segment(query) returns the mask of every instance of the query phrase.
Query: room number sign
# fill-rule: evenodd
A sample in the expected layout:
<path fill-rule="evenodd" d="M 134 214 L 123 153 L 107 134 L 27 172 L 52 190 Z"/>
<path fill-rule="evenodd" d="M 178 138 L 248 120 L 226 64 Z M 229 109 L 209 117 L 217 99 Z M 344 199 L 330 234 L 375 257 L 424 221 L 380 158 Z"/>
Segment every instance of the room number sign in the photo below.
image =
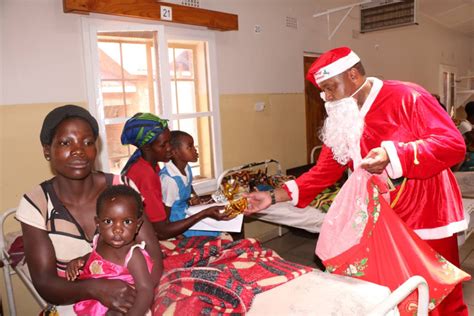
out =
<path fill-rule="evenodd" d="M 172 21 L 172 7 L 166 6 L 160 6 L 160 18 L 161 20 Z"/>

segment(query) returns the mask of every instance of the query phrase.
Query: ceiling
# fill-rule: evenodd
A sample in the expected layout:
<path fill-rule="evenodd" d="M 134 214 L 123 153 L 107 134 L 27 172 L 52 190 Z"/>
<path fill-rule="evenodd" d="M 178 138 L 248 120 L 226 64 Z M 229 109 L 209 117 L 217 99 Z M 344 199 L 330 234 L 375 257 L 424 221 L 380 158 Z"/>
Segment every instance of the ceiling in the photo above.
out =
<path fill-rule="evenodd" d="M 467 35 L 474 37 L 474 0 L 418 0 L 418 5 L 419 13 L 449 28 Z"/>

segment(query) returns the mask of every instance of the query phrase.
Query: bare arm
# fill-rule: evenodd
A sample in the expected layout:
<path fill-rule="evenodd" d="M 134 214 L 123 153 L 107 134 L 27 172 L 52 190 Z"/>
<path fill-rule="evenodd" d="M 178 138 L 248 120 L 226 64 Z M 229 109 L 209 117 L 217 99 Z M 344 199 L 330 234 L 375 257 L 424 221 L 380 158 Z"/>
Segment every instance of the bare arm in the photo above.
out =
<path fill-rule="evenodd" d="M 188 200 L 188 204 L 191 206 L 195 205 L 199 205 L 201 202 L 201 200 L 199 196 L 195 191 L 193 187 L 191 187 L 192 192 L 191 193 L 190 199 Z"/>
<path fill-rule="evenodd" d="M 164 221 L 152 223 L 154 228 L 157 235 L 160 240 L 164 240 L 170 238 L 175 237 L 183 233 L 196 223 L 208 217 L 218 220 L 225 220 L 230 219 L 222 212 L 219 211 L 223 209 L 223 206 L 214 206 L 203 210 L 200 212 L 186 218 L 182 220 L 174 222 L 170 222 L 168 218 Z"/>
<path fill-rule="evenodd" d="M 144 257 L 140 250 L 141 249 L 134 249 L 132 257 L 129 261 L 127 266 L 134 280 L 135 287 L 137 294 L 135 302 L 126 315 L 136 315 L 140 316 L 144 315 L 150 308 L 153 302 L 154 286 L 155 285 L 151 277 Z"/>
<path fill-rule="evenodd" d="M 145 241 L 147 251 L 152 259 L 154 263 L 152 273 L 151 275 L 154 283 L 154 286 L 158 286 L 163 270 L 162 254 L 156 234 L 152 225 L 144 215 L 144 220 L 142 225 L 137 236 L 137 242 Z"/>
<path fill-rule="evenodd" d="M 135 297 L 135 291 L 128 285 L 124 282 L 117 280 L 82 280 L 75 282 L 69 282 L 64 278 L 57 276 L 55 251 L 46 231 L 41 230 L 27 224 L 21 223 L 26 258 L 31 276 L 33 284 L 41 296 L 47 301 L 53 304 L 60 305 L 72 304 L 76 302 L 88 299 L 97 299 L 106 306 L 112 309 L 126 312 L 133 304 Z"/>
<path fill-rule="evenodd" d="M 271 196 L 269 191 L 258 191 L 256 192 L 248 193 L 243 195 L 248 199 L 248 208 L 244 212 L 245 215 L 249 215 L 260 211 L 267 208 L 271 205 Z M 282 202 L 292 200 L 288 194 L 283 188 L 278 188 L 274 190 L 276 202 Z"/>

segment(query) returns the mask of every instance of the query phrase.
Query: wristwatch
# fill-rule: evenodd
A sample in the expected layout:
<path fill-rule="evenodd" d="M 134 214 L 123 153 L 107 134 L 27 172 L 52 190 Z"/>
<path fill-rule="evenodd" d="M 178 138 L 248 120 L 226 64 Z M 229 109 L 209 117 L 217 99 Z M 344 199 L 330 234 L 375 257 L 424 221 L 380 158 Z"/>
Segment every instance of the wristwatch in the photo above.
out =
<path fill-rule="evenodd" d="M 276 203 L 275 191 L 273 189 L 269 191 L 271 199 L 271 205 L 277 204 Z"/>

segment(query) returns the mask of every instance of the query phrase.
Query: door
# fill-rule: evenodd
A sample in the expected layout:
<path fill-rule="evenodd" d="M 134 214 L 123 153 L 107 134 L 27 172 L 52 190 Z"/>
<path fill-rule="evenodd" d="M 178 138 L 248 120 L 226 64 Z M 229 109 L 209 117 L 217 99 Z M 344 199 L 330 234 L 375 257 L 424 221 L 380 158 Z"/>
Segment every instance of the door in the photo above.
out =
<path fill-rule="evenodd" d="M 325 110 L 324 103 L 320 96 L 321 91 L 317 88 L 309 81 L 305 79 L 305 103 L 307 147 L 307 162 L 310 163 L 311 159 L 311 152 L 314 147 L 323 144 L 319 138 L 319 132 L 327 115 Z M 305 77 L 312 64 L 317 58 L 313 56 L 304 56 L 304 73 Z"/>

